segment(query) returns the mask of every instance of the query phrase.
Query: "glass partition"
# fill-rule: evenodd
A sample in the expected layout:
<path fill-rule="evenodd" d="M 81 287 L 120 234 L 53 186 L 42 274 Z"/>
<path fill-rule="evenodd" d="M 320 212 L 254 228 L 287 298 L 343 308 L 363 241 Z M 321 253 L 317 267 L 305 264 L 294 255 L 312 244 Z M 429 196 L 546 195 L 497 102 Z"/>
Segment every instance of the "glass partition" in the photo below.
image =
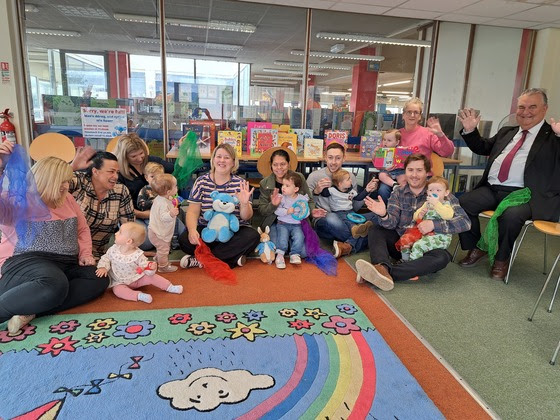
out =
<path fill-rule="evenodd" d="M 328 142 L 343 135 L 348 137 L 348 150 L 359 150 L 360 139 L 368 130 L 398 127 L 403 104 L 414 95 L 415 68 L 418 48 L 429 48 L 430 42 L 418 42 L 418 27 L 427 22 L 413 19 L 314 10 L 312 15 L 311 40 L 309 58 L 311 75 L 308 87 L 308 108 L 306 122 L 307 128 L 312 129 L 315 137 L 324 138 Z M 295 57 L 301 57 L 304 51 L 291 51 Z M 331 130 L 341 132 L 330 134 Z"/>
<path fill-rule="evenodd" d="M 158 4 L 157 0 L 140 0 L 136 2 L 119 4 L 106 0 L 93 3 L 75 4 L 57 4 L 50 2 L 33 3 L 34 7 L 26 7 L 25 26 L 30 89 L 33 108 L 32 113 L 34 136 L 47 132 L 60 132 L 72 138 L 76 146 L 90 145 L 97 149 L 104 149 L 112 137 L 131 131 L 138 131 L 155 154 L 163 156 L 162 109 L 157 90 L 162 81 L 161 63 L 158 44 L 143 44 L 137 38 L 160 32 L 156 18 Z M 141 9 L 145 22 L 141 23 L 123 19 L 121 12 L 134 13 Z"/>
<path fill-rule="evenodd" d="M 403 102 L 413 94 L 417 49 L 427 47 L 417 43 L 420 20 L 313 10 L 308 80 L 303 80 L 308 9 L 224 0 L 209 2 L 190 0 L 179 2 L 165 1 L 165 75 L 160 54 L 159 0 L 117 3 L 107 0 L 99 0 L 94 3 L 58 4 L 43 2 L 26 10 L 25 25 L 35 135 L 50 131 L 62 132 L 72 137 L 77 145 L 89 144 L 103 150 L 111 138 L 124 132 L 135 131 L 147 141 L 153 154 L 164 156 L 186 132 L 196 130 L 201 137 L 204 125 L 208 127 L 211 146 L 217 143 L 220 131 L 241 131 L 241 148 L 250 154 L 257 139 L 251 138 L 252 128 L 277 131 L 273 137 L 279 143 L 293 142 L 292 147 L 302 154 L 304 137 L 324 138 L 326 130 L 345 130 L 351 138 L 359 136 L 366 130 L 396 125 Z M 116 110 L 100 124 L 91 112 L 99 108 Z M 303 103 L 304 91 L 308 101 Z M 292 132 L 301 129 L 313 131 Z"/>

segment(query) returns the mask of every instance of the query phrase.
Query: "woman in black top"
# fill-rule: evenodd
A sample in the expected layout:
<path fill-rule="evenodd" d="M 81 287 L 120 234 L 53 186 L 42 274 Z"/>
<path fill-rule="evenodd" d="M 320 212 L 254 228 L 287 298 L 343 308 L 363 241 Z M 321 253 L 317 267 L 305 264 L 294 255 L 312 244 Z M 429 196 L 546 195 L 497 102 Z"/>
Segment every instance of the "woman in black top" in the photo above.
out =
<path fill-rule="evenodd" d="M 147 232 L 147 227 L 149 222 L 150 210 L 139 210 L 138 205 L 138 196 L 141 189 L 149 184 L 144 175 L 144 168 L 148 162 L 155 162 L 161 164 L 164 168 L 165 173 L 172 173 L 174 169 L 174 164 L 158 157 L 149 155 L 149 150 L 145 142 L 135 133 L 130 133 L 120 137 L 117 143 L 115 154 L 117 157 L 119 165 L 119 181 L 127 187 L 133 200 L 134 207 L 134 211 L 137 221 L 144 224 Z M 181 234 L 185 229 L 183 221 L 177 219 L 176 234 Z M 146 241 L 139 247 L 144 250 L 147 250 L 153 247 L 146 234 Z"/>

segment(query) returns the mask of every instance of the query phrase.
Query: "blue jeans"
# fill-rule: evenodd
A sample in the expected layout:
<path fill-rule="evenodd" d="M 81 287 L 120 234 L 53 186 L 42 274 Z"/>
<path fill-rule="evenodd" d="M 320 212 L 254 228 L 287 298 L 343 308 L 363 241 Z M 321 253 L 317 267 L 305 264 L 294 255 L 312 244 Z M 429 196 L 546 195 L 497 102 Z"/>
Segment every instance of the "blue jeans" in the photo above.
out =
<path fill-rule="evenodd" d="M 389 197 L 391 196 L 392 192 L 393 191 L 391 187 L 385 184 L 380 182 L 379 185 L 378 192 L 378 196 L 382 196 L 381 197 L 385 203 L 387 205 Z"/>
<path fill-rule="evenodd" d="M 332 240 L 349 243 L 352 247 L 354 252 L 359 252 L 367 247 L 368 245 L 367 237 L 354 239 L 351 233 L 351 227 L 355 224 L 346 218 L 347 211 L 340 211 L 338 212 L 329 212 L 326 217 L 317 219 L 315 226 L 318 236 L 323 239 Z M 362 214 L 367 220 L 371 221 L 375 224 L 378 224 L 378 216 L 371 212 Z"/>
<path fill-rule="evenodd" d="M 145 252 L 154 248 L 153 244 L 150 241 L 148 237 L 148 231 L 149 219 L 136 219 L 136 223 L 143 225 L 145 227 L 146 235 L 144 242 L 138 247 Z M 176 218 L 175 228 L 173 236 L 174 240 L 186 230 L 184 223 L 178 218 Z M 172 248 L 174 245 L 172 239 Z"/>
<path fill-rule="evenodd" d="M 294 255 L 296 254 L 301 256 L 304 244 L 304 235 L 300 224 L 292 224 L 277 222 L 277 240 L 276 247 L 278 253 L 284 254 L 288 251 L 288 247 L 290 247 L 290 255 Z"/>
<path fill-rule="evenodd" d="M 269 237 L 270 235 L 270 239 L 276 246 L 278 242 L 278 235 L 277 230 L 278 222 L 274 222 L 271 226 L 269 226 L 270 230 Z M 305 244 L 305 242 L 299 255 L 300 255 L 301 258 L 306 258 L 307 256 Z"/>

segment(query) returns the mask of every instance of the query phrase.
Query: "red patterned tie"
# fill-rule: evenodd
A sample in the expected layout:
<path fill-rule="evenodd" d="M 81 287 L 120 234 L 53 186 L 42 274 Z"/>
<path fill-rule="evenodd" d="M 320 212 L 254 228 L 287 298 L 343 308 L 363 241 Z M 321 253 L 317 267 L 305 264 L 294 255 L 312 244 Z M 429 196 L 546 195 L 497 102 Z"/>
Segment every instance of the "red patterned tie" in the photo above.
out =
<path fill-rule="evenodd" d="M 507 180 L 509 176 L 509 173 L 513 159 L 518 150 L 520 149 L 524 142 L 529 132 L 528 130 L 523 130 L 521 138 L 519 140 L 506 156 L 501 165 L 499 170 L 498 177 L 499 182 L 503 182 Z"/>

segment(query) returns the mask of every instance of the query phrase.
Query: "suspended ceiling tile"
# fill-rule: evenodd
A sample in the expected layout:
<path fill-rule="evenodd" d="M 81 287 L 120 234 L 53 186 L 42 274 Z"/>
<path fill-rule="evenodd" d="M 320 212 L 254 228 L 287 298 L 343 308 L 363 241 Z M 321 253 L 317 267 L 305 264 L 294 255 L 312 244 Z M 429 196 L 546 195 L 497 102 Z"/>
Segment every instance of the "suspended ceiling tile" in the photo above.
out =
<path fill-rule="evenodd" d="M 452 12 L 479 1 L 479 0 L 410 0 L 401 5 L 402 8 L 418 10 L 438 12 L 438 16 L 444 13 Z"/>
<path fill-rule="evenodd" d="M 522 12 L 535 7 L 535 4 L 529 4 L 507 0 L 484 0 L 480 2 L 460 9 L 461 14 L 471 15 L 487 17 L 502 18 L 515 13 Z"/>

